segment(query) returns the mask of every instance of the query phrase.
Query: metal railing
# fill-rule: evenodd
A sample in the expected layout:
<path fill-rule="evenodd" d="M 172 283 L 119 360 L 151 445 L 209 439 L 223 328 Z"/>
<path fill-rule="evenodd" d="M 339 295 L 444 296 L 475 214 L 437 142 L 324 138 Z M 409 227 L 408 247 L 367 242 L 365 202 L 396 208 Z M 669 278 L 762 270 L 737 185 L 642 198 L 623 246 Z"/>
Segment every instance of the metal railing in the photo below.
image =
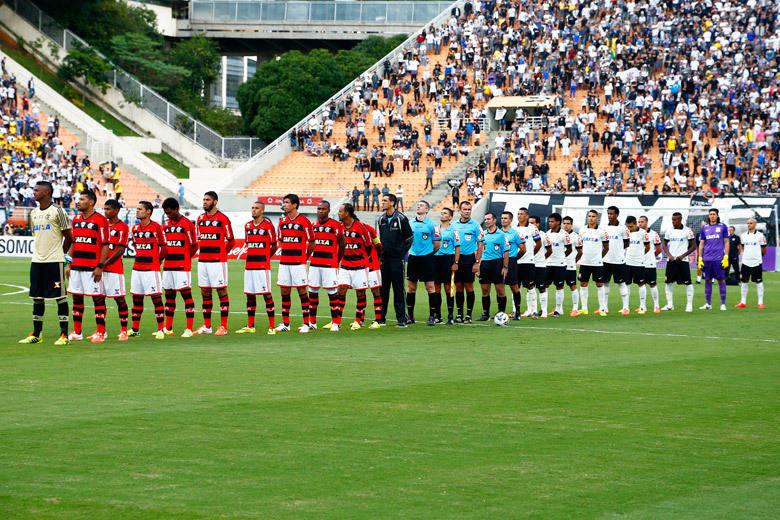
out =
<path fill-rule="evenodd" d="M 263 147 L 260 139 L 246 136 L 238 136 L 224 137 L 212 129 L 169 102 L 149 87 L 138 81 L 131 75 L 111 63 L 112 69 L 106 73 L 106 79 L 112 86 L 124 93 L 168 126 L 223 160 L 245 160 L 259 152 Z M 79 45 L 86 47 L 90 47 L 86 42 L 70 31 L 62 27 L 52 18 L 28 0 L 7 0 L 5 4 L 66 52 Z"/>
<path fill-rule="evenodd" d="M 418 1 L 414 2 L 394 1 L 356 1 L 352 0 L 338 1 L 225 1 L 195 0 L 190 3 L 190 23 L 229 22 L 245 23 L 258 22 L 328 22 L 341 23 L 345 22 L 381 24 L 425 24 L 451 5 L 451 2 L 437 1 Z"/>

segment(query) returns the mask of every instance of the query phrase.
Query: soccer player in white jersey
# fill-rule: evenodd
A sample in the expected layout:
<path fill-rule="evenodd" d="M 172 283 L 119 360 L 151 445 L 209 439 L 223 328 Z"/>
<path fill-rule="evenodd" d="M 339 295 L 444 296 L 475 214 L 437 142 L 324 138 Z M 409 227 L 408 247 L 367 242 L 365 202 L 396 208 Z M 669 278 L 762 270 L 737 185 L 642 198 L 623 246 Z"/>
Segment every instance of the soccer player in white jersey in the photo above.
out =
<path fill-rule="evenodd" d="M 628 284 L 636 284 L 638 287 L 640 305 L 636 312 L 640 314 L 646 314 L 646 270 L 644 266 L 646 254 L 650 249 L 650 243 L 648 233 L 638 227 L 637 219 L 633 216 L 626 217 L 626 227 L 629 232 L 629 246 L 626 251 L 626 259 L 627 275 L 626 280 Z"/>
<path fill-rule="evenodd" d="M 673 293 L 673 284 L 686 285 L 686 312 L 693 312 L 693 305 L 694 289 L 691 283 L 690 266 L 688 261 L 689 255 L 696 250 L 696 241 L 693 231 L 683 224 L 681 212 L 675 212 L 672 216 L 672 228 L 668 229 L 664 236 L 663 248 L 668 260 L 666 270 L 665 289 L 667 304 L 662 310 L 667 311 L 674 310 Z"/>
<path fill-rule="evenodd" d="M 537 227 L 529 223 L 529 216 L 527 208 L 523 207 L 518 210 L 517 217 L 517 231 L 520 238 L 524 241 L 526 248 L 525 253 L 519 256 L 517 260 L 518 268 L 518 283 L 526 288 L 526 300 L 527 310 L 522 315 L 523 317 L 536 316 L 537 301 L 536 294 L 534 290 L 536 279 L 534 258 L 536 254 L 541 248 L 541 241 Z M 519 309 L 515 309 L 516 315 Z"/>
<path fill-rule="evenodd" d="M 649 219 L 645 216 L 641 216 L 638 220 L 639 227 L 648 234 L 650 245 L 650 250 L 646 253 L 645 260 L 645 283 L 650 286 L 650 290 L 654 306 L 654 313 L 659 314 L 661 311 L 659 303 L 659 295 L 657 285 L 657 271 L 656 273 L 657 257 L 662 253 L 661 239 L 657 232 L 649 228 Z"/>
<path fill-rule="evenodd" d="M 539 292 L 538 305 L 534 310 L 537 317 L 547 318 L 548 299 L 547 286 L 547 259 L 552 253 L 551 243 L 545 232 L 538 230 L 541 246 L 538 252 L 534 254 L 535 285 Z M 530 216 L 529 222 L 538 229 L 541 222 L 539 216 Z"/>
<path fill-rule="evenodd" d="M 549 241 L 552 252 L 547 259 L 547 273 L 546 288 L 553 284 L 556 290 L 555 295 L 555 307 L 551 317 L 559 317 L 563 315 L 564 288 L 566 281 L 566 270 L 567 258 L 571 253 L 573 249 L 569 235 L 561 228 L 562 222 L 562 216 L 558 213 L 552 213 L 549 217 L 549 231 L 545 234 Z"/>
<path fill-rule="evenodd" d="M 565 216 L 562 221 L 563 230 L 568 233 L 572 247 L 571 253 L 567 255 L 566 272 L 566 283 L 571 291 L 572 305 L 570 316 L 575 317 L 579 315 L 579 292 L 577 288 L 577 269 L 576 265 L 579 261 L 582 255 L 582 240 L 579 234 L 573 231 L 573 219 L 569 216 Z"/>
<path fill-rule="evenodd" d="M 629 289 L 626 283 L 626 270 L 625 250 L 629 244 L 628 229 L 619 222 L 619 209 L 615 206 L 610 206 L 607 211 L 608 223 L 605 227 L 609 237 L 609 250 L 603 259 L 604 263 L 604 292 L 605 304 L 604 311 L 608 312 L 608 305 L 611 279 L 618 285 L 622 302 L 621 315 L 630 315 L 629 304 Z"/>
<path fill-rule="evenodd" d="M 605 301 L 603 283 L 603 258 L 609 250 L 609 236 L 605 230 L 599 228 L 599 214 L 594 210 L 589 210 L 587 214 L 587 225 L 581 229 L 580 236 L 583 243 L 579 274 L 580 288 L 580 314 L 588 315 L 588 302 L 589 296 L 588 285 L 591 278 L 597 287 L 599 309 L 593 314 L 605 315 L 601 312 L 605 307 Z"/>
<path fill-rule="evenodd" d="M 767 243 L 766 237 L 756 229 L 757 223 L 756 219 L 750 218 L 747 223 L 749 230 L 740 236 L 741 244 L 739 247 L 742 254 L 741 283 L 741 300 L 739 304 L 735 305 L 736 308 L 743 308 L 747 307 L 746 302 L 748 293 L 749 283 L 751 279 L 756 284 L 756 288 L 758 303 L 758 309 L 766 309 L 763 302 L 764 288 L 762 274 L 762 267 L 763 257 L 766 253 Z"/>

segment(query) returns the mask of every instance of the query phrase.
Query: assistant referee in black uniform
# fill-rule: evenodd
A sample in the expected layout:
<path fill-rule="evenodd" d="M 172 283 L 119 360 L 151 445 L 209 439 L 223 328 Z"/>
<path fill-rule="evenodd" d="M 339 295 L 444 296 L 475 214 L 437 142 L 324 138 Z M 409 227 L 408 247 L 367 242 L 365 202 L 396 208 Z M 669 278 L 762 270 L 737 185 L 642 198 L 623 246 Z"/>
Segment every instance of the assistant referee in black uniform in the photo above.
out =
<path fill-rule="evenodd" d="M 393 291 L 393 298 L 398 327 L 407 327 L 407 322 L 404 283 L 404 259 L 411 246 L 413 238 L 413 233 L 407 217 L 397 210 L 397 197 L 393 194 L 387 194 L 382 197 L 381 205 L 383 212 L 377 219 L 376 228 L 382 245 L 380 261 L 381 267 L 382 285 L 381 290 L 382 308 L 380 325 L 385 325 L 391 286 Z"/>

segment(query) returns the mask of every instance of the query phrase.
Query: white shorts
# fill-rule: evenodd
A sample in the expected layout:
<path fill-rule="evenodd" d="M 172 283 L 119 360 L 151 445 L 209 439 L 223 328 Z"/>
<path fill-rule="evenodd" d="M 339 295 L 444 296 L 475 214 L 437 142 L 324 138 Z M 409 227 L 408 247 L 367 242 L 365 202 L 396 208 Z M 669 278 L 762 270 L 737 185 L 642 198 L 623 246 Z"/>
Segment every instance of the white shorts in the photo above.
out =
<path fill-rule="evenodd" d="M 162 286 L 164 290 L 169 290 L 180 291 L 186 289 L 191 289 L 191 271 L 163 271 L 162 278 Z"/>
<path fill-rule="evenodd" d="M 271 270 L 244 270 L 244 294 L 267 294 L 271 292 Z"/>
<path fill-rule="evenodd" d="M 368 282 L 369 288 L 376 288 L 382 286 L 382 281 L 381 270 L 369 270 L 368 275 Z"/>
<path fill-rule="evenodd" d="M 308 285 L 307 279 L 306 264 L 300 264 L 290 265 L 280 264 L 278 271 L 277 285 L 281 287 L 302 287 Z"/>
<path fill-rule="evenodd" d="M 367 269 L 363 269 L 351 270 L 343 268 L 339 270 L 338 283 L 339 286 L 346 285 L 359 290 L 368 288 L 368 273 Z"/>
<path fill-rule="evenodd" d="M 144 296 L 161 294 L 162 290 L 161 281 L 161 276 L 159 271 L 146 271 L 132 270 L 131 277 L 131 285 L 130 292 L 134 295 L 142 295 Z"/>
<path fill-rule="evenodd" d="M 117 298 L 126 296 L 125 282 L 125 278 L 123 274 L 108 272 L 104 272 L 102 280 L 104 293 L 108 298 Z"/>
<path fill-rule="evenodd" d="M 103 281 L 95 282 L 93 278 L 93 271 L 78 271 L 71 269 L 70 274 L 68 288 L 68 293 L 73 294 L 92 296 L 104 295 L 103 285 Z"/>
<path fill-rule="evenodd" d="M 228 273 L 227 262 L 198 262 L 198 285 L 202 288 L 223 288 L 228 286 Z"/>
<path fill-rule="evenodd" d="M 337 287 L 338 279 L 338 269 L 326 267 L 310 266 L 308 272 L 308 284 L 310 288 L 315 289 L 323 288 L 330 289 Z"/>

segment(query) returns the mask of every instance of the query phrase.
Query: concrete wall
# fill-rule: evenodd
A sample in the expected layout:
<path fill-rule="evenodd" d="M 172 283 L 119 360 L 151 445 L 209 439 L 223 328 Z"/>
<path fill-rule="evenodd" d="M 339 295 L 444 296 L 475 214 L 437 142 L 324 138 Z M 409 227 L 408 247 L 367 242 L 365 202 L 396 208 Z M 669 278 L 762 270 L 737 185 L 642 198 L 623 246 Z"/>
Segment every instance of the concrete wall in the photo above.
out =
<path fill-rule="evenodd" d="M 150 153 L 159 154 L 162 150 L 162 145 L 160 139 L 139 137 L 121 137 L 120 139 L 125 142 L 130 146 L 142 153 Z"/>
<path fill-rule="evenodd" d="M 140 7 L 154 12 L 156 16 L 156 27 L 159 32 L 168 37 L 174 37 L 176 32 L 176 22 L 172 16 L 172 8 L 148 3 L 137 2 L 132 0 L 124 0 L 127 4 L 133 7 Z"/>

